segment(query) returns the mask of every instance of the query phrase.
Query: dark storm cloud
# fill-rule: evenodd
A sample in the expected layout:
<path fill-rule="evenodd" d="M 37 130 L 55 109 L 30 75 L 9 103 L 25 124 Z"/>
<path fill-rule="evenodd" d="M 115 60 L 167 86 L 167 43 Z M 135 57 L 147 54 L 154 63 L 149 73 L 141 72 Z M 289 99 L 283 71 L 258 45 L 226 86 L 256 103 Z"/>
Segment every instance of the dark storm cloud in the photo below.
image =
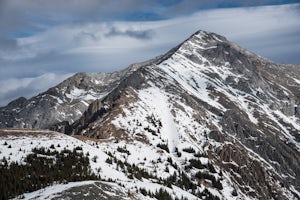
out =
<path fill-rule="evenodd" d="M 104 35 L 108 36 L 106 37 L 121 36 L 126 36 L 137 39 L 146 40 L 151 39 L 154 35 L 154 31 L 152 30 L 130 30 L 130 29 L 122 31 L 117 29 L 116 27 L 111 27 L 108 33 Z"/>

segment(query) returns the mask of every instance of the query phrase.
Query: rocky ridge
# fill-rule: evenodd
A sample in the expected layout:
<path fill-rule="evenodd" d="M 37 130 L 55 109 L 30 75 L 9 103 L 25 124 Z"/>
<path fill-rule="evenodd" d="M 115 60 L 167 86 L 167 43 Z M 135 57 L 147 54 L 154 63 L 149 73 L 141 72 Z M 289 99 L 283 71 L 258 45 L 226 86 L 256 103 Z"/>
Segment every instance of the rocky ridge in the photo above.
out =
<path fill-rule="evenodd" d="M 57 128 L 71 124 L 79 118 L 93 101 L 97 99 L 100 99 L 105 96 L 123 79 L 139 67 L 152 61 L 148 61 L 130 65 L 127 69 L 110 73 L 78 73 L 67 79 L 61 83 L 38 95 L 29 99 L 21 97 L 11 102 L 6 106 L 0 108 L 0 128 L 12 127 L 17 128 L 34 128 L 38 129 L 40 128 L 47 129 L 52 128 Z"/>

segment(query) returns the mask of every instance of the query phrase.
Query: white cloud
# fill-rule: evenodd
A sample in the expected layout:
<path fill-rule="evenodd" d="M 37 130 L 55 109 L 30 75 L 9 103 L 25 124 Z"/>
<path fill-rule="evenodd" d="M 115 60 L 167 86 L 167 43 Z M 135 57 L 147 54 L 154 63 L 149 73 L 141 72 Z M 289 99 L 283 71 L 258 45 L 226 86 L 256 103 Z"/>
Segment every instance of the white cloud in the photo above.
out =
<path fill-rule="evenodd" d="M 22 96 L 28 98 L 41 92 L 43 92 L 47 89 L 54 86 L 65 79 L 72 75 L 73 74 L 61 74 L 48 73 L 37 77 L 23 78 L 10 78 L 5 80 L 1 80 L 0 83 L 0 105 L 5 105 L 10 101 L 17 98 Z"/>
<path fill-rule="evenodd" d="M 67 74 L 81 71 L 94 72 L 105 72 L 123 69 L 132 63 L 149 59 L 164 53 L 184 40 L 193 33 L 200 29 L 215 32 L 224 36 L 241 46 L 270 59 L 280 62 L 300 63 L 300 50 L 299 46 L 300 40 L 300 23 L 299 4 L 279 6 L 269 6 L 250 8 L 221 9 L 201 11 L 189 16 L 160 21 L 142 22 L 109 22 L 56 26 L 27 38 L 21 38 L 17 40 L 17 48 L 13 51 L 6 51 L 0 55 L 0 79 L 28 76 L 40 76 L 46 73 Z M 16 87 L 27 83 L 28 79 L 13 79 Z M 37 90 L 33 85 L 28 84 L 27 88 L 32 87 L 34 92 L 27 92 L 26 97 L 35 94 Z M 50 85 L 39 85 L 39 91 L 45 90 Z M 2 87 L 1 96 L 9 96 L 4 93 L 9 91 Z M 58 83 L 58 80 L 51 80 L 52 83 Z M 4 104 L 2 99 L 0 104 Z"/>
<path fill-rule="evenodd" d="M 8 56 L 2 55 L 2 57 L 8 59 L 35 58 L 44 53 L 53 52 L 61 54 L 82 54 L 83 57 L 90 53 L 98 53 L 99 63 L 101 63 L 101 55 L 105 55 L 110 54 L 114 58 L 125 51 L 131 51 L 132 56 L 142 50 L 153 52 L 148 55 L 141 55 L 141 59 L 149 58 L 162 53 L 181 42 L 194 32 L 200 29 L 215 32 L 221 34 L 245 47 L 249 47 L 253 50 L 258 50 L 262 47 L 258 44 L 262 41 L 279 46 L 285 46 L 285 35 L 294 34 L 299 43 L 300 23 L 299 19 L 300 15 L 295 4 L 294 5 L 276 6 L 269 6 L 249 8 L 219 9 L 215 10 L 201 11 L 191 16 L 172 19 L 163 21 L 147 22 L 127 22 L 95 23 L 80 25 L 54 27 L 44 32 L 39 33 L 31 37 L 18 39 L 19 50 L 12 56 L 10 51 Z M 123 63 L 123 67 L 135 61 L 129 56 L 127 60 L 122 61 L 114 59 L 107 63 L 102 64 L 112 67 L 119 66 Z M 157 48 L 155 52 L 152 51 L 153 48 Z M 108 35 L 114 30 L 114 34 Z"/>

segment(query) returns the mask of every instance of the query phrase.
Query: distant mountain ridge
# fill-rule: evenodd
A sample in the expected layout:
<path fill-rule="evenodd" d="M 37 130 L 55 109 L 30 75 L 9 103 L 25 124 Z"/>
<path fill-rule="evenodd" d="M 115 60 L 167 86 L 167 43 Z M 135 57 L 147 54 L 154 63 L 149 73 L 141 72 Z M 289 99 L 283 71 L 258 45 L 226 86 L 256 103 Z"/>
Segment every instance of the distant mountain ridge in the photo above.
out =
<path fill-rule="evenodd" d="M 0 127 L 5 128 L 5 127 L 24 128 L 48 128 L 58 123 L 63 122 L 72 123 L 81 116 L 91 102 L 97 99 L 100 99 L 112 90 L 122 78 L 134 71 L 137 66 L 144 63 L 130 65 L 127 69 L 110 73 L 78 73 L 67 79 L 61 83 L 36 96 L 28 99 L 21 97 L 11 102 L 6 106 L 0 108 Z"/>
<path fill-rule="evenodd" d="M 47 128 L 69 134 L 101 141 L 100 149 L 112 152 L 116 160 L 122 160 L 125 152 L 128 162 L 149 172 L 166 178 L 174 172 L 178 174 L 184 172 L 196 186 L 181 186 L 187 191 L 201 199 L 205 187 L 218 198 L 233 199 L 300 199 L 300 66 L 278 64 L 256 55 L 232 43 L 222 36 L 210 32 L 198 31 L 185 41 L 164 55 L 143 63 L 133 65 L 122 71 L 109 74 L 77 74 L 55 87 L 29 100 L 21 98 L 0 109 L 0 127 L 16 127 Z M 144 150 L 151 153 L 150 160 L 145 162 L 139 152 Z M 169 184 L 180 185 L 176 180 Z M 121 145 L 126 146 L 126 150 L 120 150 Z M 160 157 L 161 163 L 156 162 Z M 216 185 L 214 181 L 220 181 Z"/>

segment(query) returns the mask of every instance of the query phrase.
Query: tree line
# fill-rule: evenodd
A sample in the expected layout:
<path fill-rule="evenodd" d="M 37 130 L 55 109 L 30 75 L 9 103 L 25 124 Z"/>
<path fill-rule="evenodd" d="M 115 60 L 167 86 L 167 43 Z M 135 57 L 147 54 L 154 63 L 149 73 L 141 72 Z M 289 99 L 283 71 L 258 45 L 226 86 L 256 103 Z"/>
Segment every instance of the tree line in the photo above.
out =
<path fill-rule="evenodd" d="M 96 180 L 100 178 L 91 171 L 88 155 L 83 154 L 81 147 L 74 148 L 73 150 L 69 150 L 65 149 L 60 152 L 53 150 L 46 149 L 42 147 L 43 148 L 34 148 L 31 153 L 26 156 L 24 163 L 20 164 L 17 162 L 12 162 L 8 164 L 7 160 L 4 156 L 0 165 L 0 172 L 1 176 L 0 183 L 0 199 L 6 199 L 16 197 L 22 197 L 22 194 L 35 191 L 55 183 L 66 183 L 74 181 L 91 180 Z"/>

